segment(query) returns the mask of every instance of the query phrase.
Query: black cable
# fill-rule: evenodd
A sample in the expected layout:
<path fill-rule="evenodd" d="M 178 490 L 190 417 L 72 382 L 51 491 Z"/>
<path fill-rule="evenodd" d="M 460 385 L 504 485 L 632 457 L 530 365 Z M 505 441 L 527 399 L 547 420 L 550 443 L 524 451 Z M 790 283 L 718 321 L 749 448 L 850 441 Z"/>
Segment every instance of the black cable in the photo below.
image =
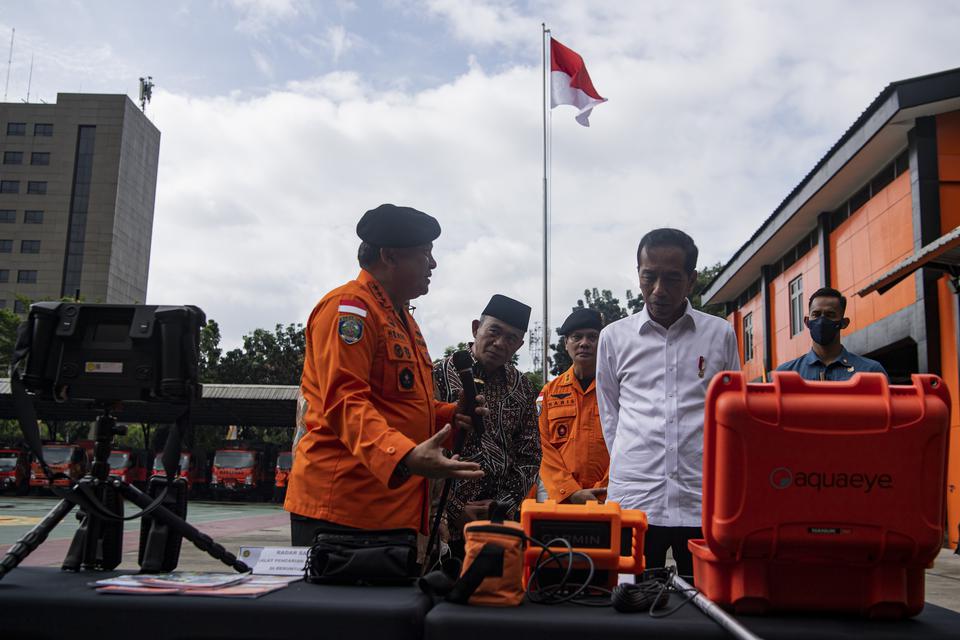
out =
<path fill-rule="evenodd" d="M 669 596 L 664 589 L 664 583 L 652 580 L 637 584 L 625 583 L 619 584 L 611 591 L 611 602 L 615 610 L 622 613 L 630 613 L 650 611 L 664 607 L 669 600 Z"/>
<path fill-rule="evenodd" d="M 610 606 L 609 595 L 611 591 L 591 584 L 595 573 L 595 566 L 590 556 L 584 552 L 574 551 L 569 541 L 563 538 L 555 538 L 545 544 L 529 536 L 525 536 L 530 543 L 540 547 L 541 551 L 527 581 L 526 596 L 530 601 L 538 604 L 553 605 L 568 602 L 584 606 Z M 563 576 L 558 582 L 548 585 L 540 585 L 540 574 L 549 564 L 564 572 Z M 584 560 L 588 573 L 582 581 L 573 581 L 572 576 L 575 561 L 578 557 Z M 566 551 L 558 553 L 552 550 L 550 546 L 564 546 Z M 596 600 L 601 596 L 605 600 Z"/>

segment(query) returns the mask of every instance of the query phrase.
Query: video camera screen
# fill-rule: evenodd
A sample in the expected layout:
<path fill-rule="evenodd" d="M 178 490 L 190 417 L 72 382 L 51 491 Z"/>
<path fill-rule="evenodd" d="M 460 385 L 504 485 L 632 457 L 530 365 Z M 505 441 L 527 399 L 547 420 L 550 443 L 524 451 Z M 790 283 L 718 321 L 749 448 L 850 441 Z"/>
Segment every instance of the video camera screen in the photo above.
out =
<path fill-rule="evenodd" d="M 193 306 L 118 305 L 42 302 L 33 304 L 18 341 L 17 353 L 26 353 L 26 367 L 23 376 L 24 387 L 43 399 L 75 399 L 101 401 L 129 401 L 184 403 L 199 397 L 198 367 L 200 331 L 206 322 L 203 311 Z"/>

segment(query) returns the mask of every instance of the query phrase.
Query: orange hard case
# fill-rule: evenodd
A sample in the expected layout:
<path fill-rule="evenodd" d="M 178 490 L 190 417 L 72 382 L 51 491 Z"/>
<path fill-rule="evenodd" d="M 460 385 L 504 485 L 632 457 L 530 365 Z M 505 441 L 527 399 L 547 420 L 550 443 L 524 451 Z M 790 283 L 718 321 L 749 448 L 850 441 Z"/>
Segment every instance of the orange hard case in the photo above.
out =
<path fill-rule="evenodd" d="M 718 373 L 708 388 L 705 411 L 703 475 L 703 539 L 690 541 L 697 587 L 713 601 L 743 614 L 780 610 L 854 612 L 877 618 L 897 618 L 919 614 L 924 604 L 924 571 L 935 560 L 944 540 L 944 496 L 950 405 L 950 399 L 944 382 L 934 375 L 913 375 L 911 385 L 889 385 L 884 374 L 859 373 L 847 382 L 808 382 L 793 372 L 775 372 L 771 383 L 748 384 L 740 372 Z"/>

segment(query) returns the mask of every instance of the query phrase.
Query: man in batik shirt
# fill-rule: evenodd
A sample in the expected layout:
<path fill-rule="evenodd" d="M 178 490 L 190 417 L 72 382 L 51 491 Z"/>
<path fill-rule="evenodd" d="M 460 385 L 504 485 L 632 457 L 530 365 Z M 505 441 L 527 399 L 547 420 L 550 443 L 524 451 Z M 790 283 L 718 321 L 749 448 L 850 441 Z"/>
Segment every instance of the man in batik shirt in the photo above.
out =
<path fill-rule="evenodd" d="M 484 395 L 490 414 L 485 417 L 483 435 L 470 434 L 464 444 L 460 460 L 479 463 L 485 473 L 479 481 L 455 481 L 445 510 L 454 554 L 462 547 L 462 527 L 468 522 L 487 518 L 489 504 L 494 501 L 506 508 L 509 517 L 516 517 L 521 503 L 537 479 L 542 455 L 536 411 L 537 390 L 511 363 L 513 356 L 522 345 L 531 310 L 529 306 L 502 295 L 494 295 L 479 318 L 472 323 L 474 342 L 469 346 L 474 359 L 473 371 L 479 393 Z M 435 365 L 433 374 L 439 400 L 456 402 L 463 385 L 452 362 L 452 356 L 448 356 Z"/>

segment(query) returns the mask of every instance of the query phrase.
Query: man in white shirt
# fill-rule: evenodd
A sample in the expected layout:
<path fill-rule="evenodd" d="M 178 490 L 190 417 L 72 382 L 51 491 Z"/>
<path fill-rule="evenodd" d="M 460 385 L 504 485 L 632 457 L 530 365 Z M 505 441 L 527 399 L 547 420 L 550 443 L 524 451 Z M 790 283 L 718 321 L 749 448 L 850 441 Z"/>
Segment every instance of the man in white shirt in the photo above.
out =
<path fill-rule="evenodd" d="M 671 548 L 679 575 L 692 576 L 692 557 L 686 542 L 701 535 L 701 514 L 704 399 L 708 383 L 717 372 L 741 369 L 734 329 L 724 319 L 694 310 L 687 299 L 696 284 L 698 250 L 692 239 L 682 231 L 664 228 L 651 231 L 641 239 L 637 253 L 639 284 L 645 305 L 640 312 L 606 326 L 599 339 L 596 385 L 602 428 L 611 459 L 607 499 L 620 503 L 621 507 L 646 511 L 649 527 L 644 543 L 647 568 L 664 567 L 667 548 Z"/>

